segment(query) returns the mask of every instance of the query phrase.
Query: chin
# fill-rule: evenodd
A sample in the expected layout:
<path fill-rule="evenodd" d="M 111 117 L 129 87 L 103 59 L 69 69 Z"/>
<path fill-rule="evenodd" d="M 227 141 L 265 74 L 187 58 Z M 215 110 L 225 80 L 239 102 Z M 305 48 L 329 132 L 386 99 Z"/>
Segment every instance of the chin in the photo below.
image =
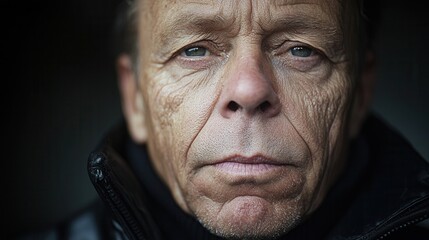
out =
<path fill-rule="evenodd" d="M 204 227 L 205 227 L 214 234 L 229 239 L 274 239 L 288 232 L 301 222 L 303 211 L 297 206 L 300 206 L 299 200 L 292 200 L 289 202 L 272 203 L 260 197 L 252 196 L 241 196 L 235 198 L 229 202 L 225 203 L 220 206 L 205 206 L 203 211 L 197 212 L 197 217 Z"/>

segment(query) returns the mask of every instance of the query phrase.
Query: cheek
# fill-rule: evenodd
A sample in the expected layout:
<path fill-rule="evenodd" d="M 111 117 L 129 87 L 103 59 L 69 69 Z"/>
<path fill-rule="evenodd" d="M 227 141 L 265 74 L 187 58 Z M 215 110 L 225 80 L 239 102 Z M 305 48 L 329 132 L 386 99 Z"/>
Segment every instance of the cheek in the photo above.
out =
<path fill-rule="evenodd" d="M 334 70 L 328 75 L 330 79 L 316 79 L 309 77 L 303 77 L 295 76 L 296 81 L 288 81 L 286 86 L 284 87 L 285 91 L 283 98 L 285 109 L 285 113 L 296 130 L 303 138 L 309 146 L 314 156 L 321 151 L 327 149 L 331 137 L 335 137 L 339 134 L 338 123 L 344 121 L 347 114 L 346 110 L 350 100 L 351 90 L 351 80 L 347 78 L 345 74 L 341 74 Z"/>
<path fill-rule="evenodd" d="M 321 82 L 311 81 L 315 79 L 295 78 L 303 81 L 290 82 L 284 98 L 285 113 L 294 129 L 302 138 L 309 148 L 311 159 L 307 168 L 307 186 L 316 197 L 316 202 L 323 198 L 330 181 L 335 178 L 336 166 L 338 161 L 341 161 L 339 153 L 343 148 L 343 143 L 345 132 L 347 125 L 348 107 L 350 103 L 350 99 L 352 86 L 351 81 L 345 74 L 333 71 L 329 78 L 329 81 Z M 319 193 L 312 190 L 319 189 Z"/>
<path fill-rule="evenodd" d="M 180 75 L 180 71 L 174 70 L 169 71 L 161 71 L 157 74 L 153 74 L 146 78 L 152 80 L 146 85 L 146 89 L 147 96 L 145 100 L 148 104 L 147 108 L 148 112 L 149 145 L 154 149 L 151 152 L 152 158 L 158 160 L 155 166 L 170 187 L 177 186 L 184 186 L 187 178 L 187 154 L 192 143 L 207 120 L 213 108 L 213 104 L 216 100 L 216 86 L 208 81 L 208 74 L 184 74 Z"/>

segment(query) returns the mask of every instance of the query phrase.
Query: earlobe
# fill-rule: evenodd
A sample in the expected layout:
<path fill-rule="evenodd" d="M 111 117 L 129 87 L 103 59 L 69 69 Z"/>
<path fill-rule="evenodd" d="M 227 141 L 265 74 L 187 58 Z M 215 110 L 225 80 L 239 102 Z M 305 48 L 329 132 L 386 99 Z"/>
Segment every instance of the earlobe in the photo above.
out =
<path fill-rule="evenodd" d="M 350 123 L 350 137 L 355 138 L 359 133 L 362 125 L 365 120 L 370 108 L 372 101 L 373 93 L 373 89 L 375 81 L 376 75 L 376 61 L 374 52 L 367 50 L 365 60 L 361 77 L 357 83 L 355 95 L 352 108 Z"/>
<path fill-rule="evenodd" d="M 130 56 L 123 54 L 118 57 L 117 61 L 117 65 L 118 85 L 120 90 L 122 110 L 126 121 L 129 132 L 133 140 L 138 143 L 142 143 L 146 142 L 147 138 L 147 131 L 145 122 L 144 109 L 144 101 L 137 81 L 135 72 L 133 68 L 132 62 Z"/>

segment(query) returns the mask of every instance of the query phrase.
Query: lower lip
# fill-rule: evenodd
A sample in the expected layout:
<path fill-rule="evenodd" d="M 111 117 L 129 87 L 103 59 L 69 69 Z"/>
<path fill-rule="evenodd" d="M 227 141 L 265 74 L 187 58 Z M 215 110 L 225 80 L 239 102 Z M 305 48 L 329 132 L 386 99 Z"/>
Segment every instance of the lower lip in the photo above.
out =
<path fill-rule="evenodd" d="M 223 172 L 234 175 L 239 175 L 243 176 L 250 175 L 258 175 L 274 171 L 279 169 L 283 166 L 281 165 L 274 164 L 260 163 L 249 163 L 229 162 L 224 162 L 213 165 L 217 168 L 217 169 Z"/>

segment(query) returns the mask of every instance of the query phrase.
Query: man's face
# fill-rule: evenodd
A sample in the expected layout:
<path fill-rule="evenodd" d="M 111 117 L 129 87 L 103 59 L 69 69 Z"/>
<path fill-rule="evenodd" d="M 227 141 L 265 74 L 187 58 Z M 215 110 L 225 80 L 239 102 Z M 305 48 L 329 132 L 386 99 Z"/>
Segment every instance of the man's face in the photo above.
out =
<path fill-rule="evenodd" d="M 229 237 L 275 236 L 288 231 L 317 208 L 340 170 L 348 138 L 348 116 L 352 97 L 351 56 L 345 44 L 342 22 L 343 12 L 338 1 L 285 0 L 281 1 L 146 1 L 139 5 L 139 85 L 144 101 L 149 151 L 156 171 L 168 186 L 175 200 L 184 211 L 196 217 L 203 225 L 216 234 Z"/>

